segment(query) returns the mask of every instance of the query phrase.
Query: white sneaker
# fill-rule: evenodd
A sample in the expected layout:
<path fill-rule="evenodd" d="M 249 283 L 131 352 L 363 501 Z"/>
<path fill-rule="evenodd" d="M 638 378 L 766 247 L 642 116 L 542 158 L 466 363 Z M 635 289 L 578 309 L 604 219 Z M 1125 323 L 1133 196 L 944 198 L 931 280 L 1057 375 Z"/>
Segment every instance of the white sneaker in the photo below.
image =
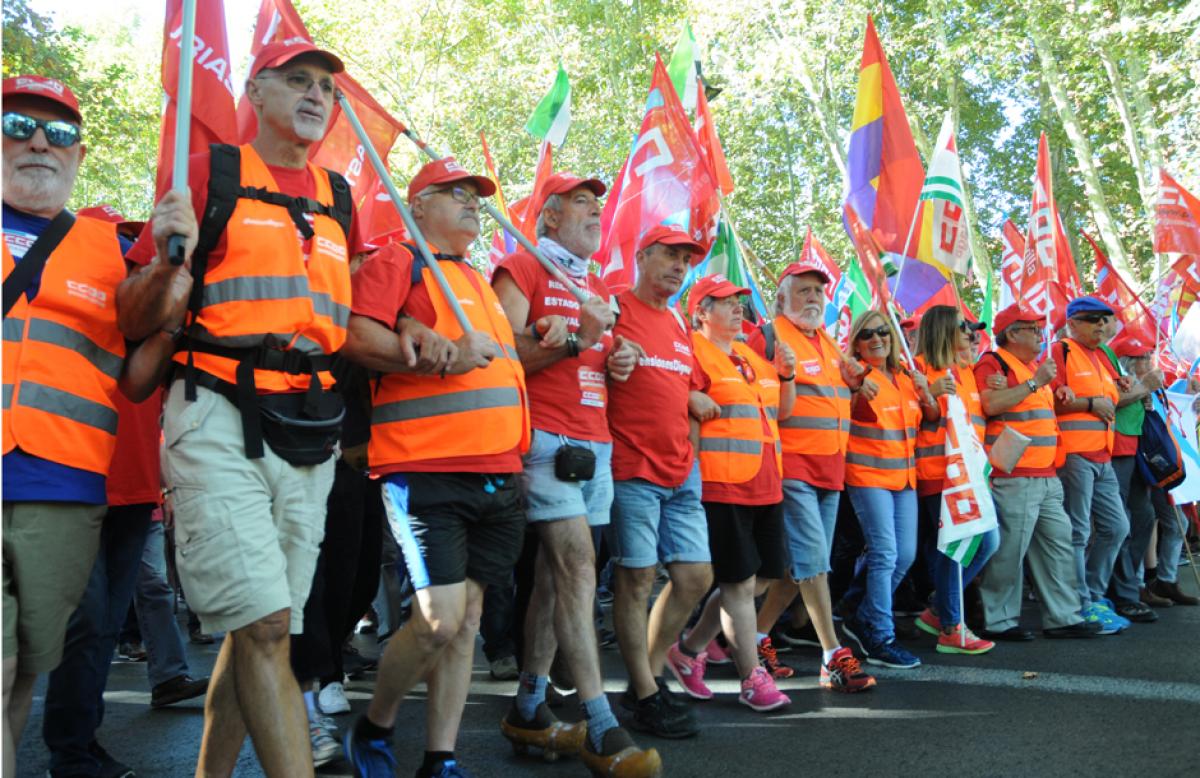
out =
<path fill-rule="evenodd" d="M 351 707 L 344 693 L 344 688 L 342 682 L 335 682 L 322 687 L 318 695 L 318 706 L 323 713 L 330 714 L 341 714 L 351 712 Z"/>
<path fill-rule="evenodd" d="M 309 719 L 310 737 L 314 767 L 319 767 L 332 761 L 341 755 L 341 746 L 337 738 L 337 727 L 332 719 L 317 713 L 314 718 Z"/>

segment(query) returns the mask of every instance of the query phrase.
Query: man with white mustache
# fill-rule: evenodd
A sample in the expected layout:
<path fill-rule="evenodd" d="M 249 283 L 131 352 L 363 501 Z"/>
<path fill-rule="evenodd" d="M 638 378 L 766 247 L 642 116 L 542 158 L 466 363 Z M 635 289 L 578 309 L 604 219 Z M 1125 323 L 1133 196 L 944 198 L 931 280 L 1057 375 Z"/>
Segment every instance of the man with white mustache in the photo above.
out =
<path fill-rule="evenodd" d="M 845 356 L 824 330 L 825 286 L 830 280 L 822 266 L 806 257 L 783 270 L 776 294 L 774 335 L 796 353 L 795 387 L 797 396 L 791 416 L 779 424 L 783 451 L 784 522 L 791 559 L 790 577 L 773 583 L 759 612 L 760 655 L 776 677 L 789 677 L 793 669 L 777 664 L 768 634 L 799 590 L 823 654 L 820 673 L 820 686 L 842 692 L 860 692 L 875 686 L 875 678 L 863 672 L 852 652 L 840 645 L 834 626 L 827 578 L 840 497 L 845 483 L 845 461 L 850 424 L 850 394 L 860 391 L 870 399 L 878 389 L 872 381 L 864 381 L 862 366 Z M 765 345 L 760 332 L 751 342 L 752 347 Z"/>

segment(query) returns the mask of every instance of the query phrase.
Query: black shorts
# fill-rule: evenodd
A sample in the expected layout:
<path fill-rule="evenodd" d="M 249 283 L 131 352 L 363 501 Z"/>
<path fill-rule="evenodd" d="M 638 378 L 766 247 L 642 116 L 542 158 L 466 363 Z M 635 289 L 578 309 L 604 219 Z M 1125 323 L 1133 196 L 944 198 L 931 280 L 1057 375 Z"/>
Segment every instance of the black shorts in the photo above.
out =
<path fill-rule="evenodd" d="M 763 579 L 781 579 L 790 565 L 784 529 L 782 503 L 764 506 L 746 506 L 704 501 L 714 576 L 717 583 L 738 583 L 756 575 Z"/>
<path fill-rule="evenodd" d="M 421 473 L 398 473 L 385 476 L 383 488 L 389 524 L 399 546 L 415 588 L 460 583 L 469 578 L 481 584 L 507 585 L 521 550 L 526 522 L 515 474 Z"/>

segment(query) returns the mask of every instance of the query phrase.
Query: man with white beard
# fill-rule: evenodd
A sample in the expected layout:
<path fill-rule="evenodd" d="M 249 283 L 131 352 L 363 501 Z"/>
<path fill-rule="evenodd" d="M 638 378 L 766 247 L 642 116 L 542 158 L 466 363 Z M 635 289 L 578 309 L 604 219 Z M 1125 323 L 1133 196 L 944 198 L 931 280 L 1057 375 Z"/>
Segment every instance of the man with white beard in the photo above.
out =
<path fill-rule="evenodd" d="M 840 497 L 845 481 L 845 462 L 850 423 L 850 393 L 861 391 L 870 400 L 878 389 L 874 383 L 863 379 L 863 368 L 845 355 L 824 330 L 825 286 L 830 279 L 819 264 L 803 259 L 786 267 L 777 288 L 773 337 L 788 345 L 796 355 L 795 403 L 791 416 L 779 424 L 783 451 L 784 522 L 791 560 L 789 576 L 773 583 L 760 610 L 758 620 L 760 658 L 776 678 L 791 676 L 792 669 L 778 663 L 768 634 L 799 590 L 822 650 L 820 685 L 825 688 L 849 693 L 867 690 L 875 685 L 875 679 L 863 671 L 850 649 L 840 646 L 833 623 L 827 576 Z M 760 331 L 750 343 L 772 359 L 774 343 L 767 344 Z"/>

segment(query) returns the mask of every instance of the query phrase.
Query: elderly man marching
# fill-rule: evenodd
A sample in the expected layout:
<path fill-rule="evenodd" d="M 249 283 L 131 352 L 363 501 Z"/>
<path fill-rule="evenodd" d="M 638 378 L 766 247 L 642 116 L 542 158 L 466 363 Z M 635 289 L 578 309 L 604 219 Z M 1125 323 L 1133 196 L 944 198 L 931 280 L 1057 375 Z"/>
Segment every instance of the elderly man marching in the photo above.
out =
<path fill-rule="evenodd" d="M 987 639 L 1017 642 L 1033 640 L 1035 635 L 1019 625 L 1025 562 L 1037 591 L 1044 636 L 1052 638 L 1088 638 L 1100 633 L 1100 623 L 1083 620 L 1071 539 L 1071 524 L 1063 506 L 1063 486 L 1057 476 L 1059 429 L 1054 410 L 1057 397 L 1065 401 L 1073 398 L 1070 388 L 1060 387 L 1055 394 L 1050 387 L 1059 371 L 1053 359 L 1035 364 L 1041 350 L 1044 317 L 1013 304 L 996 314 L 993 326 L 997 348 L 981 357 L 974 370 L 986 421 L 985 446 L 989 454 L 1015 432 L 1031 441 L 1007 470 L 994 465 L 991 483 L 1000 529 L 1000 544 L 979 579 L 985 626 L 981 633 Z"/>
<path fill-rule="evenodd" d="M 850 395 L 866 383 L 869 391 L 875 383 L 864 382 L 862 367 L 847 359 L 822 326 L 828 276 L 820 264 L 805 260 L 789 265 L 781 275 L 776 295 L 774 337 L 796 354 L 795 404 L 789 417 L 779 422 L 783 459 L 784 522 L 790 559 L 789 577 L 773 583 L 758 614 L 761 653 L 770 661 L 774 652 L 767 635 L 799 591 L 821 645 L 822 654 L 820 681 L 822 687 L 843 692 L 860 692 L 875 686 L 875 678 L 864 672 L 850 649 L 840 645 L 833 623 L 828 582 L 833 535 L 845 478 L 846 455 L 850 426 Z M 774 357 L 760 333 L 750 342 L 769 357 Z M 792 669 L 777 665 L 790 675 Z"/>
<path fill-rule="evenodd" d="M 606 378 L 619 383 L 627 380 L 636 363 L 637 349 L 609 331 L 614 321 L 604 283 L 588 269 L 588 258 L 600 248 L 600 200 L 606 189 L 602 182 L 561 172 L 550 177 L 537 225 L 540 250 L 573 282 L 593 295 L 582 305 L 530 254 L 522 251 L 506 258 L 496 270 L 492 284 L 516 335 L 516 348 L 526 372 L 533 434 L 520 479 L 528 521 L 536 528 L 541 544 L 535 568 L 535 581 L 525 625 L 525 654 L 516 698 L 500 729 L 518 750 L 533 746 L 551 753 L 579 753 L 585 764 L 597 774 L 639 777 L 660 774 L 662 761 L 654 748 L 642 752 L 615 719 L 603 690 L 598 651 L 591 618 L 595 586 L 595 559 L 590 528 L 609 524 L 613 493 L 611 462 L 612 446 L 606 415 Z M 568 725 L 558 721 L 545 702 L 548 677 L 557 646 L 577 687 L 587 723 Z M 591 461 L 592 473 L 576 472 L 579 462 Z"/>

